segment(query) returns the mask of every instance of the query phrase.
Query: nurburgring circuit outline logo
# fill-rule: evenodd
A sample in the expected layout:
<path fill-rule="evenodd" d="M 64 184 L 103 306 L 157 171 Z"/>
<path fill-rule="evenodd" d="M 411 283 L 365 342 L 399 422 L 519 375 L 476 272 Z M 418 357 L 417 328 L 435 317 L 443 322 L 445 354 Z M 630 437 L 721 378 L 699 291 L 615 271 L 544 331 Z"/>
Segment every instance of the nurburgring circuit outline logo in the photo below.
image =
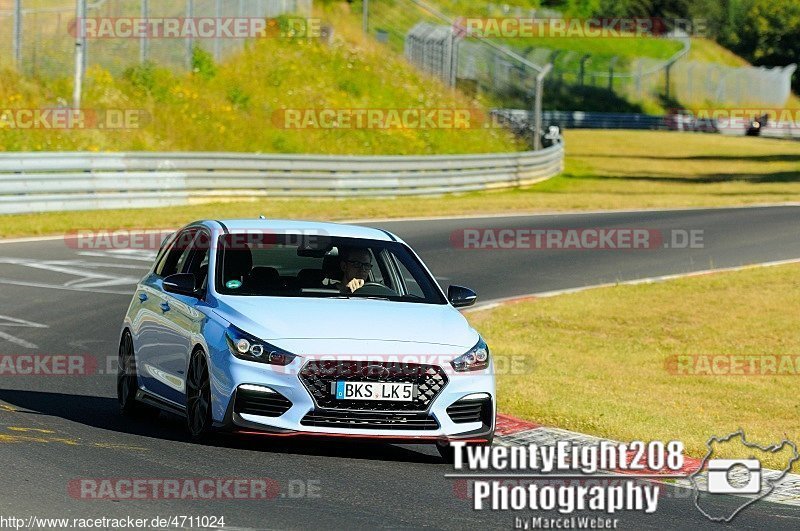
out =
<path fill-rule="evenodd" d="M 778 444 L 763 446 L 746 441 L 744 430 L 740 429 L 724 437 L 712 436 L 707 442 L 708 451 L 697 470 L 689 478 L 695 491 L 694 502 L 698 510 L 711 521 L 729 523 L 737 514 L 750 505 L 770 495 L 774 490 L 777 484 L 789 473 L 794 463 L 800 460 L 800 454 L 795 444 L 785 438 Z M 761 464 L 759 460 L 754 458 L 746 459 L 710 459 L 714 451 L 713 445 L 727 442 L 738 437 L 742 446 L 770 453 L 777 453 L 787 447 L 791 449 L 793 453 L 786 466 L 777 477 L 764 477 L 761 470 Z M 708 471 L 707 490 L 709 494 L 757 495 L 748 499 L 727 517 L 720 517 L 712 516 L 702 508 L 699 501 L 701 492 L 697 480 L 705 467 Z M 747 481 L 744 485 L 738 486 L 733 484 L 731 474 L 735 469 L 742 468 L 746 469 Z M 769 487 L 765 489 L 761 487 L 762 476 Z"/>

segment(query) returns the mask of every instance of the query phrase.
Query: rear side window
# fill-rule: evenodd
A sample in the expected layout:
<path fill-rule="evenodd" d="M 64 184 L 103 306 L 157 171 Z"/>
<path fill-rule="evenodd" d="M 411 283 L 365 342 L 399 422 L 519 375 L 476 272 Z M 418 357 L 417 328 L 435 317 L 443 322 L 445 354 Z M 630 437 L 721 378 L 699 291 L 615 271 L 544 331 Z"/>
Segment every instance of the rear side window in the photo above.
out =
<path fill-rule="evenodd" d="M 189 229 L 180 233 L 173 243 L 156 269 L 155 274 L 161 277 L 166 277 L 181 272 L 192 250 L 192 242 L 197 234 L 197 229 Z"/>

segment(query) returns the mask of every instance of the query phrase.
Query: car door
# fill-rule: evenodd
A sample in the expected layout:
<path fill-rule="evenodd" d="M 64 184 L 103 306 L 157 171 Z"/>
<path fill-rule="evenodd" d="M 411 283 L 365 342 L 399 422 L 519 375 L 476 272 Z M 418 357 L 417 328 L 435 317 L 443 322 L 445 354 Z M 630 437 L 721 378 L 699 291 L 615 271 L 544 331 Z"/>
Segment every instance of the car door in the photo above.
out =
<path fill-rule="evenodd" d="M 199 292 L 197 297 L 166 292 L 162 289 L 162 317 L 164 328 L 161 332 L 161 343 L 167 345 L 154 360 L 155 367 L 165 386 L 162 396 L 181 405 L 185 405 L 185 390 L 186 374 L 190 357 L 195 345 L 201 337 L 205 314 L 199 310 L 198 306 L 205 304 L 203 293 L 207 284 L 210 237 L 210 233 L 205 229 L 199 229 L 190 246 L 188 254 L 180 260 L 178 273 L 192 273 L 195 277 L 195 285 Z"/>
<path fill-rule="evenodd" d="M 175 301 L 163 289 L 163 278 L 183 271 L 193 250 L 192 244 L 200 230 L 196 227 L 190 227 L 180 232 L 152 273 L 141 282 L 137 295 L 143 307 L 139 314 L 139 345 L 137 345 L 137 360 L 139 379 L 142 388 L 165 399 L 181 404 L 185 381 L 182 374 L 175 369 L 186 354 L 188 338 L 186 332 L 179 328 L 185 323 L 179 316 L 184 313 L 190 313 L 181 302 Z"/>

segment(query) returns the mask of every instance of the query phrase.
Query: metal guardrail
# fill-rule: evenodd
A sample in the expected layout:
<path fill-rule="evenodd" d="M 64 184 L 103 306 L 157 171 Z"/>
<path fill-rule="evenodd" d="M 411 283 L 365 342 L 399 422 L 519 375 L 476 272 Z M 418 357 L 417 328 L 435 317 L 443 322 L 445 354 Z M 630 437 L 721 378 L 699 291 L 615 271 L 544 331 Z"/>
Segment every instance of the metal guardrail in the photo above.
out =
<path fill-rule="evenodd" d="M 772 138 L 791 139 L 800 140 L 800 126 L 794 124 L 790 124 L 781 124 L 769 125 L 763 128 L 760 133 L 760 136 Z"/>
<path fill-rule="evenodd" d="M 717 133 L 729 136 L 746 136 L 749 122 L 744 119 L 720 121 L 712 119 L 692 118 L 690 114 L 651 115 L 631 113 L 613 113 L 570 111 L 544 111 L 543 122 L 546 126 L 558 125 L 561 129 L 618 129 L 641 130 L 668 130 L 672 131 Z M 800 127 L 794 122 L 769 122 L 759 130 L 758 137 L 800 140 Z M 530 124 L 533 120 L 532 112 L 526 110 L 512 109 L 494 109 L 492 114 L 519 124 Z"/>
<path fill-rule="evenodd" d="M 564 129 L 639 129 L 646 130 L 670 128 L 666 117 L 662 116 L 632 113 L 618 113 L 571 111 L 544 111 L 541 116 L 545 126 L 556 125 Z M 531 111 L 515 109 L 499 109 L 492 112 L 498 115 L 532 123 L 533 117 Z"/>
<path fill-rule="evenodd" d="M 0 153 L 0 214 L 54 211 L 154 207 L 256 197 L 380 197 L 410 195 L 431 195 L 527 185 L 553 177 L 562 171 L 564 158 L 563 144 L 559 144 L 540 151 L 478 155 L 388 156 L 262 155 L 230 153 Z"/>

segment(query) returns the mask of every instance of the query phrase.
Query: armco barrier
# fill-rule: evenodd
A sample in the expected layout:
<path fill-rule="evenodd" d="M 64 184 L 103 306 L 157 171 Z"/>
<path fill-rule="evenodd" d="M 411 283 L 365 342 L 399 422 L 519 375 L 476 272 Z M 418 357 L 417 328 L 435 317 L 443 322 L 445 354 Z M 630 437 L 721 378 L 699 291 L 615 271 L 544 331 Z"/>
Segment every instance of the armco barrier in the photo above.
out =
<path fill-rule="evenodd" d="M 93 210 L 117 208 L 139 208 L 187 204 L 219 199 L 266 197 L 378 197 L 409 195 L 431 195 L 527 185 L 552 177 L 562 171 L 564 158 L 563 144 L 559 144 L 540 151 L 481 155 L 393 156 L 260 155 L 232 153 L 0 153 L 0 214 L 71 210 Z"/>
<path fill-rule="evenodd" d="M 563 129 L 618 129 L 641 130 L 665 130 L 691 132 L 716 132 L 731 136 L 744 136 L 750 123 L 742 120 L 736 122 L 708 119 L 692 118 L 691 113 L 660 115 L 649 115 L 633 113 L 614 113 L 571 111 L 544 111 L 542 120 L 545 126 L 556 125 Z M 800 140 L 800 128 L 796 122 L 770 122 L 760 130 L 760 136 L 764 137 Z M 493 114 L 517 123 L 529 125 L 533 123 L 533 117 L 530 111 L 514 109 L 494 109 Z"/>
<path fill-rule="evenodd" d="M 564 129 L 626 129 L 659 130 L 670 129 L 669 125 L 664 116 L 651 115 L 632 113 L 616 113 L 573 111 L 543 111 L 542 116 L 542 121 L 545 126 L 556 125 Z M 493 114 L 522 122 L 533 123 L 533 117 L 530 111 L 515 109 L 494 109 Z"/>

